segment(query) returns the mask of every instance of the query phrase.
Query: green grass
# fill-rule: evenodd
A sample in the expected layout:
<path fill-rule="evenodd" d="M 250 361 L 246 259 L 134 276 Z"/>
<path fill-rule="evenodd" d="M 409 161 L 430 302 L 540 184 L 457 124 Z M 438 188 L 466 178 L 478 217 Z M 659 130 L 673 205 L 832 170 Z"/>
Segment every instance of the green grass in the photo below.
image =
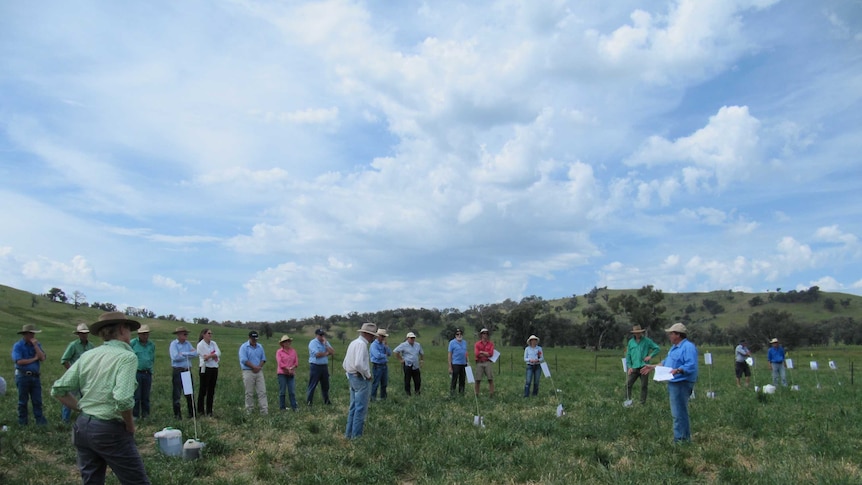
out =
<path fill-rule="evenodd" d="M 851 384 L 850 368 L 862 361 L 862 348 L 831 347 L 791 352 L 797 366 L 789 376 L 801 391 L 780 390 L 768 396 L 735 387 L 731 348 L 702 347 L 713 354 L 715 366 L 703 366 L 691 407 L 693 444 L 682 446 L 671 445 L 671 420 L 665 387 L 653 381 L 646 406 L 623 407 L 625 392 L 619 352 L 591 352 L 579 349 L 545 349 L 554 379 L 542 379 L 539 398 L 523 399 L 522 348 L 503 348 L 496 381 L 497 395 L 489 400 L 485 383 L 482 395 L 449 398 L 445 348 L 428 345 L 422 397 L 405 397 L 397 366 L 391 365 L 390 400 L 372 403 L 364 436 L 352 443 L 343 439 L 348 399 L 346 380 L 338 370 L 346 345 L 336 344 L 338 355 L 332 378 L 332 406 L 317 405 L 296 412 L 278 413 L 274 367 L 267 368 L 270 416 L 244 415 L 240 370 L 235 355 L 246 331 L 216 327 L 214 337 L 224 352 L 216 396 L 215 419 L 199 419 L 197 437 L 206 443 L 201 459 L 189 462 L 159 454 L 152 434 L 168 425 L 182 429 L 184 440 L 196 436 L 192 421 L 173 421 L 170 400 L 170 373 L 167 348 L 175 322 L 149 321 L 158 350 L 152 417 L 138 428 L 137 441 L 151 480 L 156 484 L 257 484 L 272 483 L 325 484 L 390 483 L 394 484 L 627 483 L 862 483 L 858 449 L 862 446 L 862 412 L 858 382 Z M 8 354 L 22 324 L 35 323 L 45 331 L 39 335 L 49 358 L 43 365 L 43 390 L 48 427 L 15 425 L 16 396 L 10 358 L 0 359 L 0 373 L 10 385 L 7 395 L 0 397 L 0 424 L 10 428 L 0 434 L 0 484 L 80 484 L 68 427 L 59 421 L 60 403 L 47 396 L 51 383 L 63 373 L 58 360 L 78 320 L 94 321 L 99 312 L 44 302 L 30 309 L 30 298 L 0 300 L 0 347 Z M 761 385 L 769 381 L 768 369 L 757 367 L 752 382 Z M 307 379 L 307 368 L 300 371 L 297 386 L 301 398 Z M 275 339 L 262 341 L 270 360 L 274 359 Z M 478 408 L 486 423 L 485 429 L 471 425 Z M 819 360 L 821 371 L 810 371 L 808 360 Z M 566 415 L 558 419 L 554 411 L 562 402 Z M 826 368 L 828 359 L 837 362 L 837 372 Z M 716 399 L 706 399 L 706 390 L 715 390 Z M 307 336 L 296 347 L 303 350 Z M 754 356 L 765 361 L 763 352 Z"/>

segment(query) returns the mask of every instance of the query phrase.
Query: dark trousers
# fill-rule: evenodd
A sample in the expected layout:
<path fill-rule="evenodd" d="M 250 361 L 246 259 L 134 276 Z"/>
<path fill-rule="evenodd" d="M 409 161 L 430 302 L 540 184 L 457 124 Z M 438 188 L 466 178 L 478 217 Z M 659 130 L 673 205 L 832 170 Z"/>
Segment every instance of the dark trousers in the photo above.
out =
<path fill-rule="evenodd" d="M 77 450 L 77 462 L 84 485 L 105 483 L 106 467 L 110 466 L 114 474 L 123 485 L 136 484 L 150 485 L 142 460 L 135 443 L 134 434 L 127 431 L 122 421 L 105 421 L 81 414 L 73 426 L 72 441 Z"/>
<path fill-rule="evenodd" d="M 218 378 L 218 374 L 219 368 L 215 367 L 204 367 L 205 372 L 199 372 L 199 391 L 197 403 L 197 407 L 198 413 L 211 416 L 213 412 L 213 408 L 214 394 Z"/>
<path fill-rule="evenodd" d="M 453 370 L 450 381 L 450 395 L 454 394 L 456 383 L 457 382 L 458 386 L 458 390 L 460 394 L 464 394 L 465 390 L 466 372 L 466 364 L 452 364 L 452 368 Z"/>
<path fill-rule="evenodd" d="M 377 399 L 378 386 L 380 390 L 380 399 L 387 399 L 388 373 L 388 364 L 372 364 L 372 371 L 373 379 L 371 387 L 371 400 L 373 401 Z"/>
<path fill-rule="evenodd" d="M 405 391 L 407 395 L 411 395 L 411 385 L 410 387 L 411 379 L 413 382 L 413 386 L 415 394 L 419 396 L 421 389 L 421 374 L 420 369 L 414 369 L 410 366 L 406 364 L 402 365 L 404 374 L 404 385 Z"/>
<path fill-rule="evenodd" d="M 136 374 L 137 385 L 134 396 L 135 400 L 133 411 L 133 416 L 136 417 L 147 418 L 150 413 L 150 395 L 152 384 L 152 373 L 149 371 L 143 371 L 139 370 Z"/>
<path fill-rule="evenodd" d="M 312 405 L 315 390 L 318 384 L 320 384 L 322 396 L 325 404 L 331 404 L 329 395 L 330 383 L 328 365 L 322 364 L 310 364 L 310 376 L 306 396 L 306 402 L 308 405 Z"/>
<path fill-rule="evenodd" d="M 173 368 L 173 377 L 172 381 L 173 393 L 172 397 L 173 399 L 173 411 L 176 418 L 181 420 L 181 397 L 183 394 L 183 388 L 182 384 L 181 373 L 187 370 L 182 368 Z M 193 400 L 191 395 L 185 395 L 188 411 L 188 417 L 192 418 L 194 414 L 193 405 Z"/>
<path fill-rule="evenodd" d="M 643 405 L 646 401 L 648 392 L 649 375 L 642 375 L 639 368 L 633 368 L 633 372 L 627 376 L 627 381 L 626 385 L 627 391 L 627 399 L 632 399 L 632 395 L 631 392 L 634 384 L 640 377 L 641 381 L 640 401 Z"/>
<path fill-rule="evenodd" d="M 28 424 L 28 401 L 32 402 L 33 413 L 36 424 L 47 424 L 47 421 L 43 415 L 43 409 L 41 381 L 39 376 L 16 375 L 16 384 L 18 391 L 18 423 L 24 425 Z"/>

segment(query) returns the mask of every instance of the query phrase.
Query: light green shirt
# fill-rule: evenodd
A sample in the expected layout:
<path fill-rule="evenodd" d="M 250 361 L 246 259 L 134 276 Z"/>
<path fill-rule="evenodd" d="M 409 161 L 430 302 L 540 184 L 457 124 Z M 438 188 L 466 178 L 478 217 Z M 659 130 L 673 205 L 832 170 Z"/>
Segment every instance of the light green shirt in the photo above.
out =
<path fill-rule="evenodd" d="M 65 363 L 74 364 L 81 356 L 85 352 L 94 348 L 94 345 L 88 340 L 85 346 L 79 339 L 70 342 L 61 358 L 61 363 Z"/>
<path fill-rule="evenodd" d="M 52 385 L 51 396 L 62 396 L 79 389 L 83 395 L 78 402 L 82 412 L 101 420 L 122 420 L 121 412 L 132 408 L 134 404 L 134 394 L 136 383 L 137 358 L 129 345 L 119 340 L 111 340 L 96 348 L 87 352 L 67 370 L 65 374 Z"/>
<path fill-rule="evenodd" d="M 148 340 L 146 344 L 144 344 L 137 338 L 131 340 L 130 344 L 133 351 L 137 356 L 138 360 L 138 365 L 137 370 L 141 370 L 152 371 L 155 359 L 155 346 L 153 342 Z"/>

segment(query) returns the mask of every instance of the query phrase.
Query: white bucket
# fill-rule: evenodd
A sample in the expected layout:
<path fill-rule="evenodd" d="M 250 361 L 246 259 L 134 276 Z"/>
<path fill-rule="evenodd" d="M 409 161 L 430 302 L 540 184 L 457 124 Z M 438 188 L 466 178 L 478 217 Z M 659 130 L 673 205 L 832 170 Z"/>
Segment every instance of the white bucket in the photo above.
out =
<path fill-rule="evenodd" d="M 169 456 L 181 456 L 183 447 L 182 438 L 182 432 L 183 431 L 171 428 L 166 428 L 154 434 L 157 442 L 157 446 L 162 453 Z"/>
<path fill-rule="evenodd" d="M 195 439 L 190 439 L 185 441 L 182 450 L 182 455 L 185 460 L 194 460 L 200 458 L 201 454 L 201 450 L 205 444 Z"/>

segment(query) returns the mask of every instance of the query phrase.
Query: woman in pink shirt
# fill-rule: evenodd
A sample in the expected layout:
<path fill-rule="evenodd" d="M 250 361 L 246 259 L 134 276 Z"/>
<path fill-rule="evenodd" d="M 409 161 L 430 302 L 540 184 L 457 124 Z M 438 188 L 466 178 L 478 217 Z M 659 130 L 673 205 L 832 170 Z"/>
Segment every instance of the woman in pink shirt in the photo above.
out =
<path fill-rule="evenodd" d="M 277 369 L 279 388 L 279 410 L 286 410 L 285 399 L 286 390 L 289 397 L 290 404 L 293 411 L 297 410 L 297 404 L 295 396 L 295 372 L 298 365 L 298 357 L 296 351 L 292 347 L 292 339 L 287 335 L 283 335 L 279 342 L 281 347 L 276 353 Z"/>

